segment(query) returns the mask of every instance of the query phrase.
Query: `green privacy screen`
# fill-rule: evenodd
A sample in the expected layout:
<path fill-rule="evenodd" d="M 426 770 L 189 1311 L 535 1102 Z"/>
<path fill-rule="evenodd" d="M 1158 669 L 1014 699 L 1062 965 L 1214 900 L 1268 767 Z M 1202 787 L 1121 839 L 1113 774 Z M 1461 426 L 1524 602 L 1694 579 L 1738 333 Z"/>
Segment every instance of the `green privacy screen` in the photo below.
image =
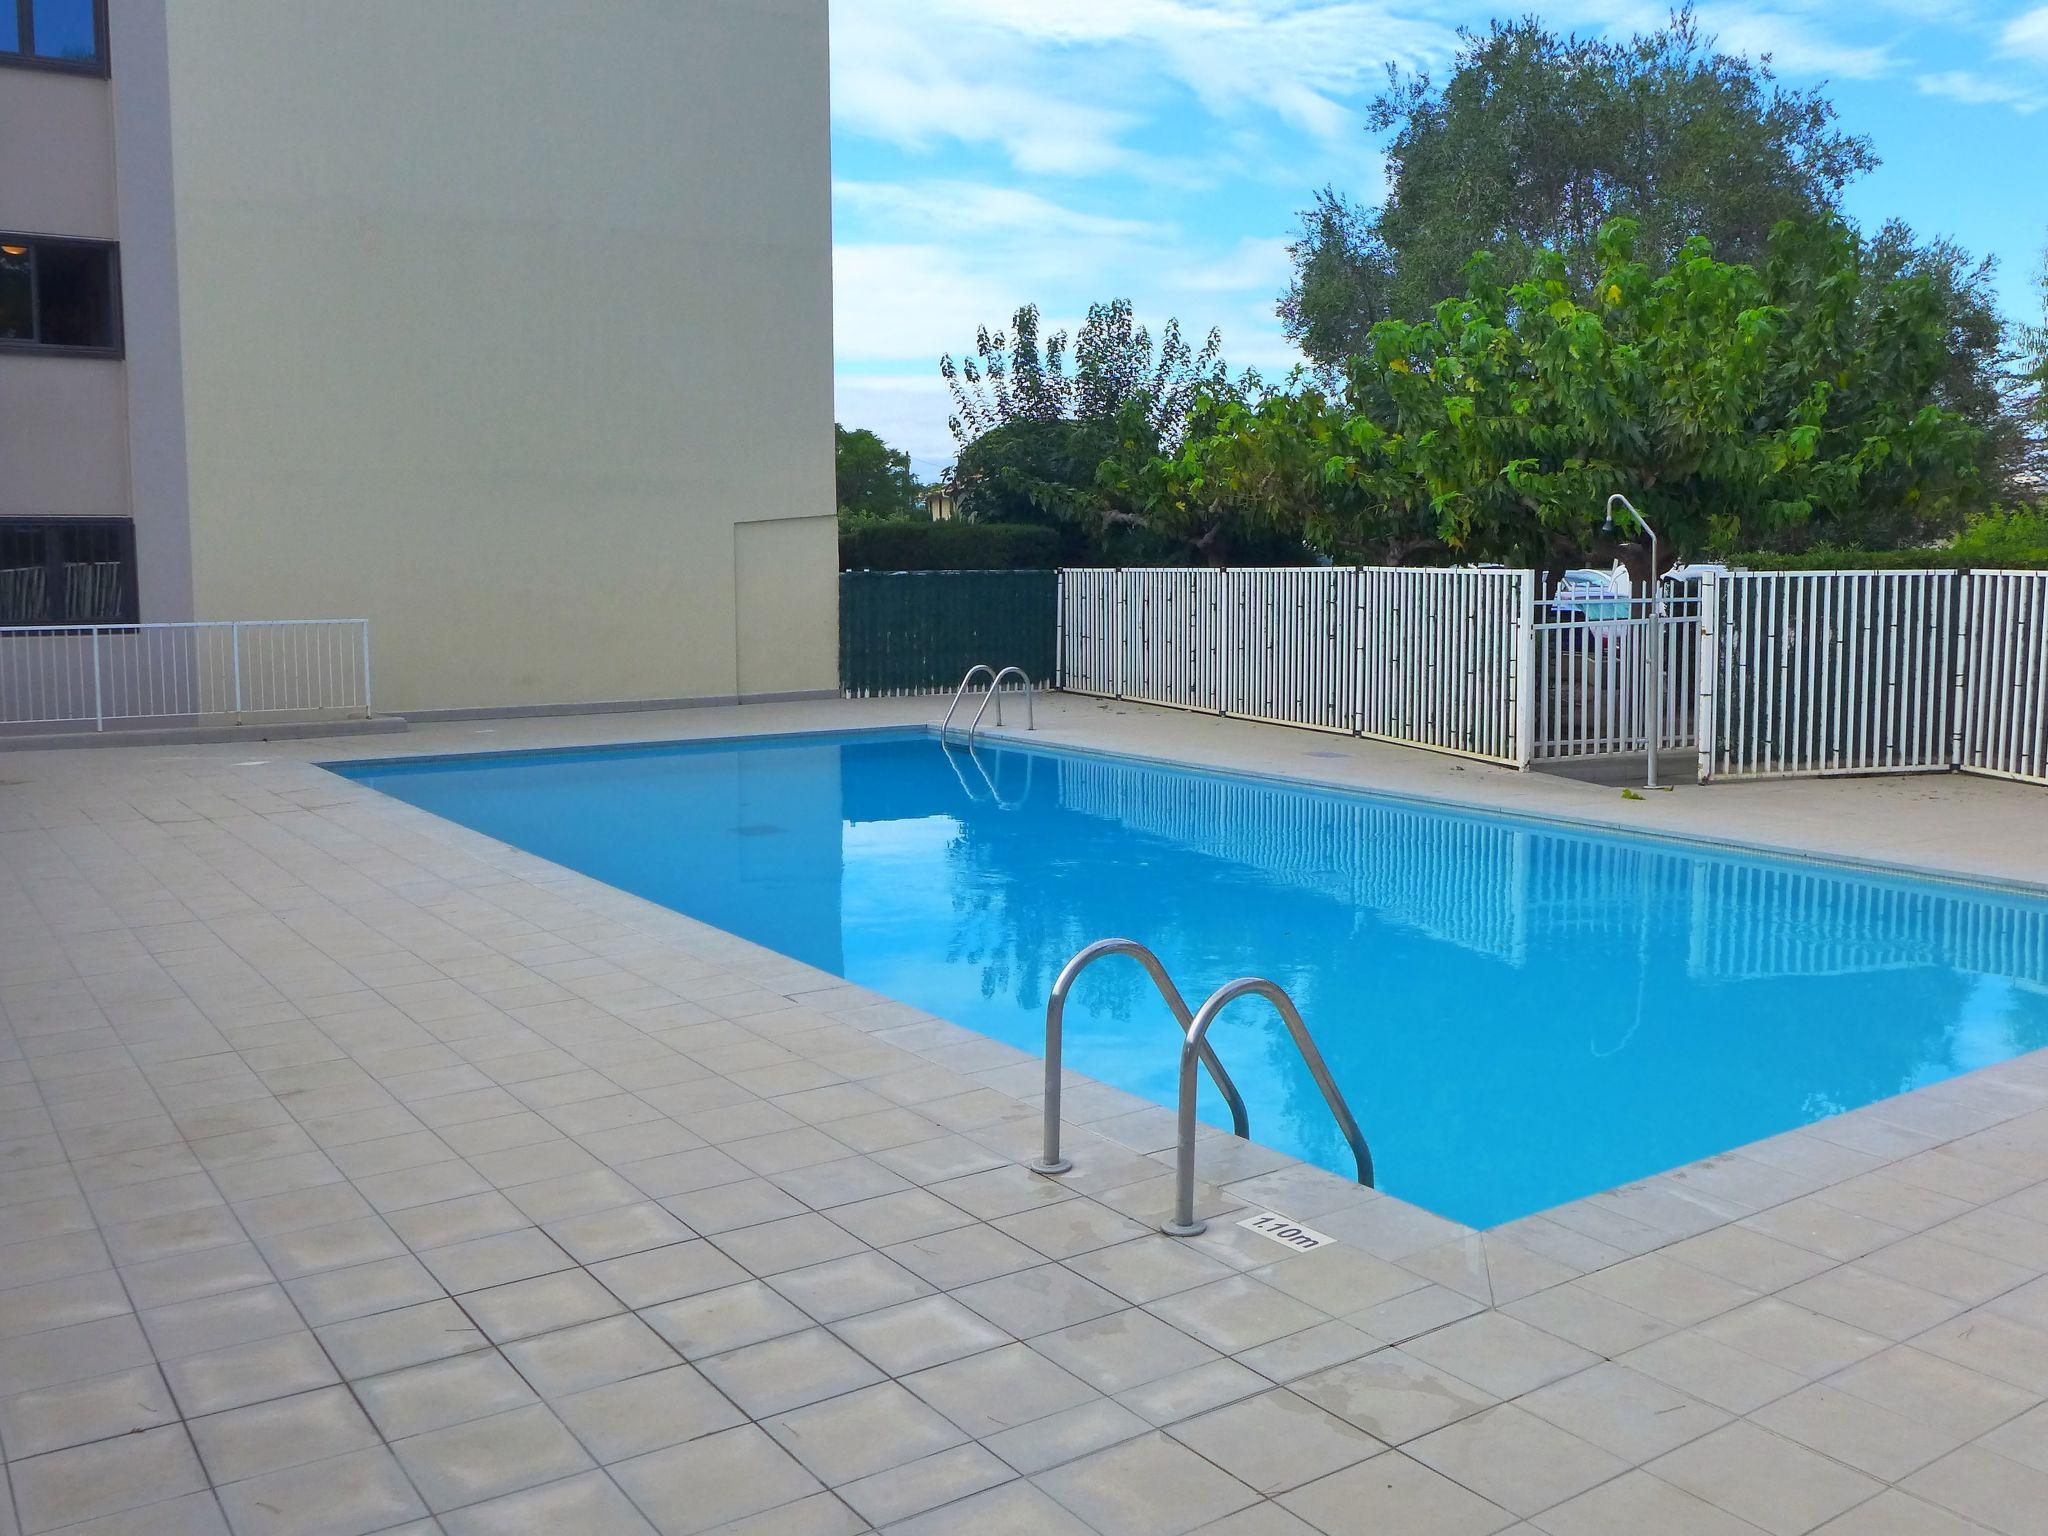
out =
<path fill-rule="evenodd" d="M 840 574 L 841 679 L 844 692 L 855 696 L 922 692 L 954 688 L 967 670 L 978 662 L 1023 668 L 1037 685 L 1051 682 L 1055 665 L 1058 572 L 1051 571 L 878 572 L 851 571 Z"/>

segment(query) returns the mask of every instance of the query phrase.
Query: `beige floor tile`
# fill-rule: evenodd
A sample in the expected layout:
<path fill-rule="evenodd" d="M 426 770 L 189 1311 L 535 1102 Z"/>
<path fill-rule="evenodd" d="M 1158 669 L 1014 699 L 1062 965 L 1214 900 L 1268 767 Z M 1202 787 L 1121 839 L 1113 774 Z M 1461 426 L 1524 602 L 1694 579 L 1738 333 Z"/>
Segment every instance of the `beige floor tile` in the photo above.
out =
<path fill-rule="evenodd" d="M 1989 1308 L 1982 1308 L 1935 1327 L 1913 1341 L 1915 1347 L 2008 1383 L 2036 1395 L 2048 1395 L 2048 1334 L 2011 1320 Z"/>
<path fill-rule="evenodd" d="M 148 1365 L 76 1382 L 29 1391 L 0 1401 L 0 1435 L 10 1456 L 19 1459 L 88 1442 L 130 1434 L 176 1421 L 179 1412 L 157 1366 Z"/>
<path fill-rule="evenodd" d="M 640 1315 L 687 1359 L 696 1360 L 811 1327 L 813 1321 L 760 1281 L 747 1281 L 645 1308 Z"/>
<path fill-rule="evenodd" d="M 615 1464 L 611 1469 L 614 1479 L 664 1536 L 690 1536 L 784 1506 L 819 1490 L 818 1482 L 758 1427 L 744 1425 Z M 760 1528 L 764 1533 L 775 1528 L 772 1522 Z"/>
<path fill-rule="evenodd" d="M 1256 1502 L 1258 1496 L 1244 1484 L 1163 1435 L 1153 1434 L 1107 1449 L 1038 1476 L 1034 1482 L 1094 1530 L 1123 1532 L 1128 1536 L 1179 1536 Z"/>
<path fill-rule="evenodd" d="M 544 1397 L 556 1397 L 678 1364 L 679 1356 L 646 1324 L 629 1313 L 532 1337 L 504 1347 L 506 1356 Z"/>
<path fill-rule="evenodd" d="M 1577 1283 L 1600 1295 L 1675 1326 L 1691 1326 L 1757 1298 L 1757 1290 L 1679 1261 L 1661 1252 L 1643 1255 L 1587 1275 Z"/>
<path fill-rule="evenodd" d="M 28 1536 L 194 1492 L 206 1486 L 206 1477 L 182 1425 L 168 1425 L 52 1452 L 12 1463 L 8 1469 L 24 1536 Z"/>
<path fill-rule="evenodd" d="M 1399 1348 L 1378 1352 L 1298 1380 L 1292 1389 L 1301 1396 L 1390 1445 L 1400 1445 L 1490 1407 L 1497 1400 L 1490 1394 Z"/>
<path fill-rule="evenodd" d="M 592 1465 L 588 1456 L 556 1416 L 544 1406 L 534 1405 L 394 1441 L 392 1448 L 430 1510 L 441 1512 L 572 1475 Z"/>
<path fill-rule="evenodd" d="M 1037 1336 L 1032 1341 L 1033 1348 L 1097 1390 L 1109 1395 L 1216 1360 L 1217 1352 L 1142 1309 L 1125 1309 Z"/>
<path fill-rule="evenodd" d="M 783 1272 L 768 1279 L 772 1288 L 817 1320 L 826 1323 L 882 1309 L 932 1292 L 930 1285 L 879 1253 L 863 1253 L 805 1268 Z"/>
<path fill-rule="evenodd" d="M 1983 1448 L 2023 1463 L 2043 1472 L 2048 1472 L 2048 1405 L 2044 1405 L 2010 1420 L 1980 1437 L 1977 1443 Z"/>
<path fill-rule="evenodd" d="M 961 1444 L 965 1438 L 955 1426 L 894 1381 L 879 1383 L 762 1420 L 762 1426 L 792 1455 L 828 1487 L 855 1481 Z"/>
<path fill-rule="evenodd" d="M 1096 1536 L 1089 1528 L 1042 1491 L 1028 1483 L 1014 1482 L 977 1494 L 890 1527 L 890 1536 L 952 1536 L 955 1532 L 972 1531 L 978 1536 Z"/>
<path fill-rule="evenodd" d="M 1326 1320 L 1327 1313 L 1251 1276 L 1238 1275 L 1164 1297 L 1149 1304 L 1149 1310 L 1184 1333 L 1221 1352 L 1233 1354 L 1297 1332 Z"/>
<path fill-rule="evenodd" d="M 1700 1324 L 1698 1335 L 1733 1347 L 1808 1380 L 1818 1380 L 1879 1351 L 1890 1341 L 1775 1298 L 1766 1298 Z"/>
<path fill-rule="evenodd" d="M 589 1472 L 544 1486 L 513 1493 L 444 1514 L 440 1524 L 449 1536 L 529 1536 L 541 1532 L 573 1533 L 577 1536 L 654 1536 L 654 1530 L 610 1479 L 599 1472 Z"/>
<path fill-rule="evenodd" d="M 1753 1425 L 1737 1421 L 1647 1464 L 1647 1472 L 1778 1536 L 1797 1536 L 1875 1495 L 1883 1488 L 1877 1481 Z"/>
<path fill-rule="evenodd" d="M 1517 1406 L 1634 1465 L 1647 1461 L 1727 1423 L 1729 1414 L 1666 1383 L 1616 1363 L 1605 1362 L 1516 1399 Z"/>
<path fill-rule="evenodd" d="M 1894 1482 L 1959 1447 L 1961 1438 L 1941 1430 L 1922 1418 L 1907 1418 L 1824 1384 L 1814 1384 L 1758 1409 L 1751 1417 L 1753 1423 L 1886 1482 Z"/>
<path fill-rule="evenodd" d="M 1362 1430 L 1290 1392 L 1277 1389 L 1175 1424 L 1169 1434 L 1263 1495 L 1277 1495 L 1383 1451 L 1383 1444 Z"/>
<path fill-rule="evenodd" d="M 272 1473 L 219 1488 L 219 1497 L 238 1536 L 308 1536 L 337 1530 L 380 1531 L 426 1516 L 426 1510 L 390 1451 L 378 1447 Z"/>
<path fill-rule="evenodd" d="M 1587 1351 L 1502 1313 L 1487 1312 L 1411 1340 L 1404 1347 L 1409 1354 L 1501 1398 L 1512 1398 L 1595 1364 L 1597 1358 Z"/>
<path fill-rule="evenodd" d="M 395 1440 L 495 1415 L 537 1402 L 536 1395 L 505 1359 L 494 1351 L 478 1351 L 355 1381 L 354 1390 L 386 1439 Z"/>
<path fill-rule="evenodd" d="M 1905 1479 L 1901 1489 L 2007 1536 L 2039 1536 L 2048 1530 L 2048 1474 L 1976 1446 L 1965 1446 Z"/>
<path fill-rule="evenodd" d="M 835 1334 L 886 1373 L 902 1376 L 1010 1342 L 1010 1336 L 948 1296 L 930 1295 L 839 1321 L 830 1326 Z"/>
<path fill-rule="evenodd" d="M 1405 1453 L 1516 1514 L 1531 1517 L 1627 1470 L 1629 1463 L 1512 1404 L 1502 1404 L 1407 1443 Z"/>
<path fill-rule="evenodd" d="M 709 1382 L 757 1420 L 881 1381 L 882 1374 L 839 1339 L 822 1328 L 810 1328 L 695 1361 L 698 1369 Z"/>
<path fill-rule="evenodd" d="M 1514 1515 L 1396 1450 L 1390 1451 L 1281 1496 L 1282 1505 L 1328 1536 L 1348 1536 L 1367 1531 L 1430 1532 L 1434 1536 L 1490 1536 L 1514 1523 Z"/>
<path fill-rule="evenodd" d="M 1639 1470 L 1624 1474 L 1538 1516 L 1531 1527 L 1552 1536 L 1755 1536 L 1759 1528 L 1677 1487 Z"/>
<path fill-rule="evenodd" d="M 690 1366 L 678 1365 L 555 1399 L 550 1405 L 599 1462 L 607 1464 L 745 1423 L 744 1415 Z"/>
<path fill-rule="evenodd" d="M 337 1386 L 191 1420 L 188 1426 L 211 1481 L 225 1484 L 375 1445 L 378 1434 L 346 1388 Z"/>
<path fill-rule="evenodd" d="M 1965 1439 L 1973 1439 L 2018 1416 L 2039 1402 L 2041 1396 L 1914 1347 L 1897 1346 L 1866 1359 L 1828 1379 L 1828 1385 L 1861 1398 L 1898 1415 Z"/>
<path fill-rule="evenodd" d="M 1025 1344 L 1012 1344 L 921 1371 L 904 1378 L 904 1385 L 977 1440 L 1085 1403 L 1097 1397 L 1091 1388 Z"/>
<path fill-rule="evenodd" d="M 317 1329 L 320 1341 L 344 1376 L 351 1379 L 389 1372 L 409 1366 L 485 1348 L 489 1342 L 458 1304 L 447 1300 L 417 1304 Z"/>

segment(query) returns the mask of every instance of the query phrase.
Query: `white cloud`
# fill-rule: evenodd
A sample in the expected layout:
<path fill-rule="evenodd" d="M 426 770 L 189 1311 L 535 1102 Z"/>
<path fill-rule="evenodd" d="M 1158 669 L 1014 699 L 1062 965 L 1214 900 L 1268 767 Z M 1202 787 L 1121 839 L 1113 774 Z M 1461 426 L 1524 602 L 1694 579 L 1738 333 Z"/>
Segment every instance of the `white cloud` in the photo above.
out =
<path fill-rule="evenodd" d="M 2002 40 L 2007 52 L 2048 65 L 2048 5 L 2042 5 L 2013 18 L 2004 29 Z"/>
<path fill-rule="evenodd" d="M 2040 110 L 2044 103 L 2042 95 L 2013 83 L 1968 71 L 1956 70 L 1920 76 L 1916 81 L 1916 88 L 1923 94 L 1947 98 L 1971 105 L 2007 105 L 2026 115 Z"/>
<path fill-rule="evenodd" d="M 840 126 L 907 149 L 927 150 L 947 141 L 998 149 L 1021 172 L 1048 175 L 1085 175 L 1140 168 L 1144 160 L 1120 141 L 1141 119 L 1131 111 L 1049 92 L 997 46 L 986 28 L 964 27 L 945 34 L 919 23 L 918 5 L 886 0 L 844 0 L 832 8 L 833 113 Z"/>
<path fill-rule="evenodd" d="M 1859 79 L 1874 78 L 1889 73 L 1896 65 L 1888 46 L 1852 47 L 1799 14 L 1741 6 L 1706 6 L 1698 11 L 1702 24 L 1724 50 L 1756 56 L 1769 55 L 1775 67 L 1784 74 Z"/>
<path fill-rule="evenodd" d="M 841 374 L 835 383 L 837 420 L 848 427 L 873 430 L 892 446 L 911 454 L 914 471 L 923 479 L 935 479 L 939 470 L 954 459 L 956 449 L 947 424 L 952 405 L 945 386 L 935 369 L 925 376 Z"/>
<path fill-rule="evenodd" d="M 961 180 L 931 180 L 912 184 L 843 180 L 833 183 L 836 207 L 897 231 L 943 234 L 957 238 L 998 234 L 1105 240 L 1172 239 L 1174 231 L 1151 222 L 1078 211 L 1030 191 Z"/>
<path fill-rule="evenodd" d="M 1187 177 L 1191 170 L 1132 147 L 1128 140 L 1149 122 L 1161 89 L 1179 87 L 1216 115 L 1264 114 L 1280 125 L 1332 145 L 1361 135 L 1363 99 L 1377 89 L 1386 60 L 1409 68 L 1443 61 L 1456 47 L 1454 30 L 1435 20 L 1401 15 L 1381 0 L 837 0 L 833 8 L 834 114 L 843 128 L 908 149 L 929 150 L 948 142 L 995 149 L 1028 174 L 1078 176 L 1128 172 Z"/>

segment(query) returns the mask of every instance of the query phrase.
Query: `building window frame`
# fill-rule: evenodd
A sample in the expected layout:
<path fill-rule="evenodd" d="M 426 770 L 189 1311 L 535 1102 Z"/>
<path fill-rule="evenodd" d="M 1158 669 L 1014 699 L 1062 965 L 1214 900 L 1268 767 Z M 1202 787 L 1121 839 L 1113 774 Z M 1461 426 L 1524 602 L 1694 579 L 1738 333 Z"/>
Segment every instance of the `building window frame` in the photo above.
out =
<path fill-rule="evenodd" d="M 11 7 L 16 14 L 18 47 L 14 49 L 0 49 L 0 67 L 20 68 L 102 78 L 109 77 L 109 32 L 107 0 L 92 0 L 95 56 L 88 60 L 41 56 L 34 53 L 34 0 L 0 0 L 0 11 Z"/>
<path fill-rule="evenodd" d="M 42 600 L 46 612 L 27 627 L 81 628 L 129 627 L 139 623 L 139 579 L 133 518 L 93 516 L 6 516 L 0 516 L 0 535 L 41 537 Z M 117 613 L 75 618 L 68 608 L 69 579 L 66 566 L 95 561 L 67 561 L 63 536 L 74 531 L 97 533 L 111 538 L 113 561 L 97 562 L 119 566 Z M 66 594 L 66 609 L 60 614 L 57 610 L 60 593 Z M 0 628 L 10 625 L 7 616 L 0 612 Z M 0 552 L 7 541 L 0 537 Z M 35 564 L 17 569 L 34 570 Z"/>
<path fill-rule="evenodd" d="M 125 355 L 124 310 L 119 242 L 86 238 L 32 234 L 0 230 L 0 246 L 25 246 L 33 253 L 44 247 L 104 252 L 108 266 L 110 338 L 107 345 L 82 345 L 46 342 L 38 339 L 0 337 L 0 352 L 110 359 L 122 359 Z M 39 261 L 31 254 L 31 309 L 40 327 L 41 299 L 38 275 Z"/>

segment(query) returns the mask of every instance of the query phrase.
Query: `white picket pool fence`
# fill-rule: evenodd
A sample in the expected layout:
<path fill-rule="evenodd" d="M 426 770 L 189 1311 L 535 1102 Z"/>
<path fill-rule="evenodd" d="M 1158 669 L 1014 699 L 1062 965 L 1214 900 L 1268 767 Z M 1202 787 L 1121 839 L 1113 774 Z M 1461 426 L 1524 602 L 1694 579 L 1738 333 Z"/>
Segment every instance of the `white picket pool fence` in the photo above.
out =
<path fill-rule="evenodd" d="M 1979 570 L 1970 572 L 1962 586 L 1958 646 L 1958 701 L 1955 752 L 1956 765 L 1965 771 L 2048 784 L 2048 571 Z"/>
<path fill-rule="evenodd" d="M 1707 574 L 1697 595 L 1671 587 L 1656 598 L 1544 594 L 1533 571 L 1326 567 L 1269 569 L 1069 569 L 1060 575 L 1057 682 L 1066 691 L 1365 736 L 1513 766 L 1642 755 L 1649 748 L 1651 636 L 1660 654 L 1655 734 L 1662 751 L 1697 750 L 1700 779 L 1959 770 L 2048 784 L 2048 572 L 1857 571 Z"/>
<path fill-rule="evenodd" d="M 231 722 L 368 718 L 372 711 L 368 624 L 360 619 L 260 621 L 0 628 L 0 727 L 86 727 L 97 729 L 144 722 L 199 725 Z"/>
<path fill-rule="evenodd" d="M 1703 602 L 1700 779 L 1960 771 L 2048 784 L 2048 572 L 1915 570 L 1728 574 L 1709 581 Z"/>
<path fill-rule="evenodd" d="M 1529 720 L 1516 679 L 1529 667 L 1532 577 L 1527 572 L 1316 567 L 1213 570 L 1150 569 L 1068 569 L 1061 574 L 1058 685 L 1067 691 L 1372 737 L 1501 763 L 1524 763 Z"/>

